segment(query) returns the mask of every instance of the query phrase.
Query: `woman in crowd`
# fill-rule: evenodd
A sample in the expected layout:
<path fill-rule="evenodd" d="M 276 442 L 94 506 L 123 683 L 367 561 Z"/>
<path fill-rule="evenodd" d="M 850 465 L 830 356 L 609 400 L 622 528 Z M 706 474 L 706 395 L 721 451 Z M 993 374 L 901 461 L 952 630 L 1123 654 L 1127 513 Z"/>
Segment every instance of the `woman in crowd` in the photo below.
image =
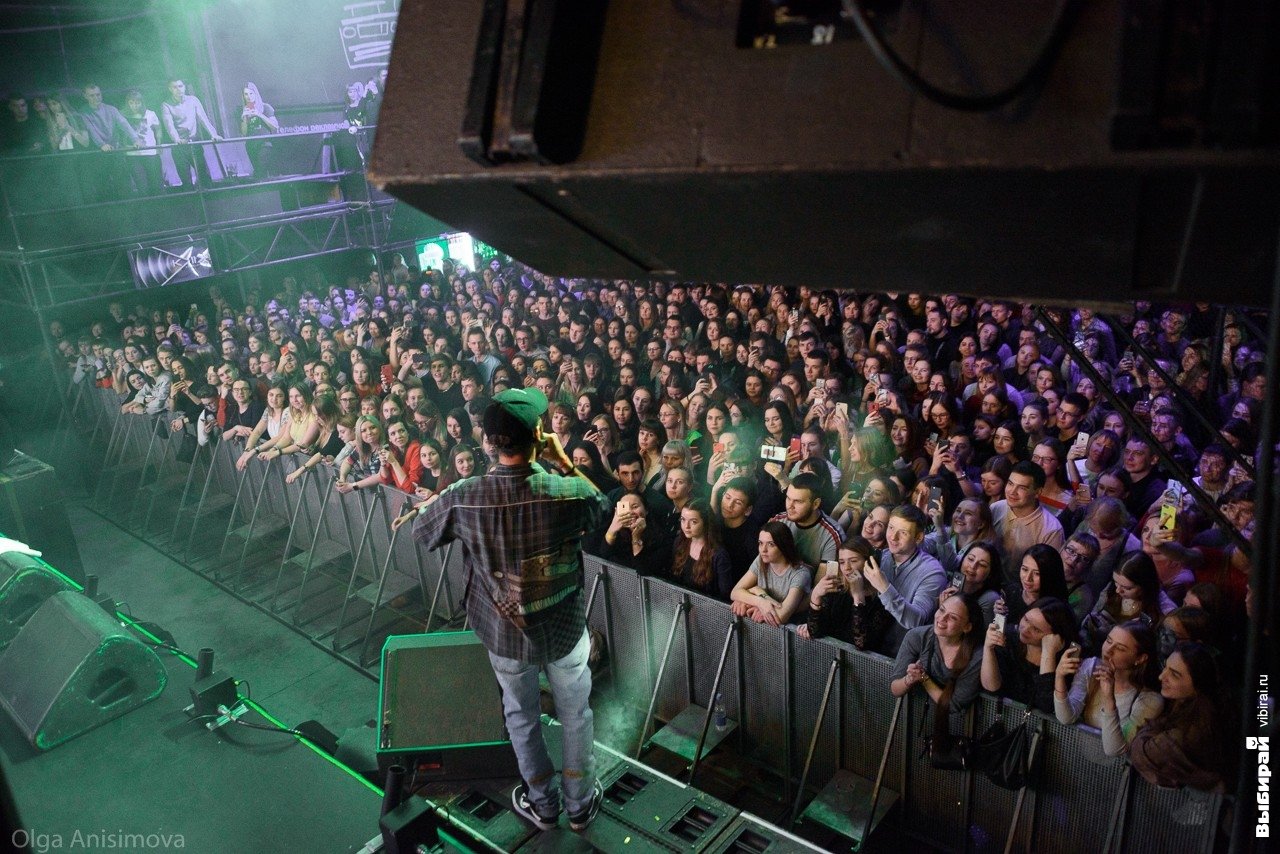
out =
<path fill-rule="evenodd" d="M 593 444 L 599 452 L 606 471 L 612 475 L 616 468 L 616 459 L 622 449 L 619 437 L 611 415 L 607 414 L 601 414 L 594 417 L 590 427 L 584 435 L 584 440 Z"/>
<path fill-rule="evenodd" d="M 574 413 L 580 430 L 584 431 L 590 427 L 593 417 L 604 412 L 603 404 L 598 394 L 593 391 L 585 391 L 578 396 L 574 409 Z"/>
<path fill-rule="evenodd" d="M 658 407 L 658 420 L 666 431 L 669 440 L 684 440 L 687 433 L 684 408 L 678 399 L 671 398 L 665 398 Z"/>
<path fill-rule="evenodd" d="M 894 697 L 902 697 L 917 686 L 934 705 L 932 736 L 935 748 L 943 752 L 948 749 L 949 737 L 963 734 L 966 712 L 976 699 L 980 689 L 983 666 L 982 625 L 981 611 L 976 601 L 967 596 L 952 596 L 942 603 L 934 614 L 931 624 L 919 626 L 908 630 L 899 649 L 890 676 L 890 690 Z"/>
<path fill-rule="evenodd" d="M 1163 527 L 1160 511 L 1155 511 L 1147 514 L 1140 527 L 1140 536 L 1143 552 L 1152 558 L 1164 594 L 1176 604 L 1182 602 L 1186 593 L 1197 581 L 1192 567 L 1199 561 L 1199 552 L 1184 546 L 1178 539 L 1182 531 L 1177 528 L 1171 530 Z"/>
<path fill-rule="evenodd" d="M 681 508 L 669 576 L 677 583 L 721 599 L 728 599 L 734 584 L 729 556 L 721 544 L 717 525 L 706 500 L 694 499 Z"/>
<path fill-rule="evenodd" d="M 1014 419 L 1015 409 L 1009 398 L 1007 390 L 1003 385 L 995 384 L 985 391 L 981 391 L 985 379 L 980 373 L 978 384 L 980 391 L 967 402 L 966 411 L 981 413 L 997 420 L 997 424 Z"/>
<path fill-rule="evenodd" d="M 1046 544 L 1040 543 L 1032 546 L 1025 552 L 1020 565 L 1018 578 L 1006 581 L 1005 602 L 1010 621 L 1017 621 L 1035 601 L 1048 597 L 1066 602 L 1070 598 L 1061 556 L 1057 549 Z"/>
<path fill-rule="evenodd" d="M 623 386 L 618 389 L 615 399 L 611 406 L 610 413 L 622 448 L 635 448 L 639 424 L 635 417 L 634 407 L 627 387 Z"/>
<path fill-rule="evenodd" d="M 894 462 L 895 466 L 903 466 L 914 471 L 917 479 L 928 470 L 928 461 L 923 450 L 923 439 L 919 423 L 912 417 L 903 413 L 897 413 L 889 421 L 889 437 L 896 455 Z"/>
<path fill-rule="evenodd" d="M 404 402 L 402 397 L 393 391 L 387 394 L 381 401 L 379 408 L 379 412 L 382 423 L 389 425 L 392 421 L 406 417 Z"/>
<path fill-rule="evenodd" d="M 355 387 L 358 395 L 363 400 L 379 394 L 380 388 L 371 373 L 369 365 L 362 361 L 353 361 L 351 372 L 352 383 Z"/>
<path fill-rule="evenodd" d="M 1012 465 L 1006 456 L 997 453 L 983 464 L 979 480 L 983 500 L 989 505 L 1004 498 L 1005 489 L 1012 471 Z"/>
<path fill-rule="evenodd" d="M 1053 688 L 1059 658 L 1074 640 L 1077 630 L 1073 614 L 1064 599 L 1042 598 L 1034 601 L 1016 625 L 1016 634 L 1012 640 L 994 621 L 987 627 L 981 677 L 982 688 L 1051 714 L 1054 710 Z"/>
<path fill-rule="evenodd" d="M 661 493 L 665 491 L 665 487 L 669 473 L 676 468 L 682 468 L 689 472 L 693 472 L 692 452 L 688 445 L 680 440 L 669 440 L 662 447 L 660 457 L 660 470 L 648 488 L 654 492 Z"/>
<path fill-rule="evenodd" d="M 767 393 L 767 402 L 776 402 L 780 403 L 787 408 L 791 416 L 793 423 L 798 425 L 801 419 L 795 397 L 790 388 L 782 384 L 777 384 Z"/>
<path fill-rule="evenodd" d="M 704 418 L 706 409 L 710 401 L 706 394 L 696 392 L 687 398 L 685 402 L 686 412 L 685 416 L 686 430 L 686 438 L 691 445 L 702 436 L 705 430 Z"/>
<path fill-rule="evenodd" d="M 563 448 L 568 448 L 576 437 L 575 425 L 577 418 L 576 411 L 566 404 L 560 403 L 552 403 L 549 408 L 549 432 L 555 433 Z"/>
<path fill-rule="evenodd" d="M 762 416 L 759 410 L 744 398 L 733 399 L 729 406 L 730 422 L 732 426 L 738 430 L 740 434 L 749 434 L 754 437 L 760 437 L 763 433 Z"/>
<path fill-rule="evenodd" d="M 1159 675 L 1161 697 L 1165 700 L 1165 711 L 1137 732 L 1130 744 L 1128 756 L 1133 767 L 1147 780 L 1156 785 L 1168 787 L 1187 786 L 1208 791 L 1222 788 L 1224 738 L 1217 700 L 1219 678 L 1213 654 L 1203 645 L 1192 642 L 1179 643 Z"/>
<path fill-rule="evenodd" d="M 233 381 L 231 388 L 231 401 L 227 408 L 223 437 L 244 438 L 250 436 L 264 414 L 264 405 L 254 396 L 250 379 L 242 377 Z M 179 360 L 174 359 L 174 365 L 178 366 Z"/>
<path fill-rule="evenodd" d="M 668 441 L 665 430 L 656 418 L 645 418 L 640 424 L 637 434 L 637 448 L 642 460 L 642 476 L 641 483 L 642 489 L 654 488 L 661 480 L 664 470 L 662 463 L 662 449 Z"/>
<path fill-rule="evenodd" d="M 873 428 L 862 428 L 852 431 L 845 429 L 840 430 L 841 443 L 840 468 L 842 474 L 841 485 L 851 494 L 860 495 L 878 470 L 889 464 L 893 456 L 891 444 L 886 441 L 883 433 Z"/>
<path fill-rule="evenodd" d="M 1207 642 L 1216 648 L 1223 649 L 1230 645 L 1233 638 L 1233 632 L 1228 614 L 1228 605 L 1221 588 L 1217 584 L 1210 582 L 1198 582 L 1189 589 L 1183 601 L 1183 608 L 1198 608 L 1204 615 L 1209 624 L 1209 633 L 1206 637 Z"/>
<path fill-rule="evenodd" d="M 701 443 L 704 449 L 704 456 L 709 458 L 714 452 L 714 446 L 721 441 L 721 435 L 730 427 L 730 420 L 727 407 L 720 403 L 713 400 L 706 408 L 704 415 L 704 429 Z"/>
<path fill-rule="evenodd" d="M 939 595 L 940 602 L 952 596 L 960 594 L 973 598 L 978 604 L 982 612 L 984 626 L 990 624 L 994 618 L 996 603 L 1002 598 L 1003 582 L 1002 560 L 995 544 L 989 540 L 979 540 L 970 543 L 963 551 L 957 571 L 948 573 L 948 585 Z"/>
<path fill-rule="evenodd" d="M 585 375 L 581 361 L 574 357 L 570 356 L 562 359 L 559 368 L 559 379 L 552 401 L 571 407 L 575 404 L 578 398 L 586 389 Z"/>
<path fill-rule="evenodd" d="M 81 151 L 89 150 L 92 146 L 90 135 L 80 114 L 70 108 L 64 96 L 56 93 L 48 96 L 47 104 L 49 113 L 48 128 L 50 150 L 54 152 Z"/>
<path fill-rule="evenodd" d="M 1117 447 L 1122 450 L 1129 434 L 1129 427 L 1123 416 L 1119 412 L 1112 410 L 1107 410 L 1102 417 L 1102 425 L 1103 429 L 1110 431 L 1117 437 Z"/>
<path fill-rule="evenodd" d="M 937 558 L 950 577 L 957 572 L 969 547 L 978 542 L 995 540 L 991 511 L 986 502 L 978 499 L 964 499 L 958 503 L 952 515 L 950 526 L 945 525 L 940 511 L 932 517 L 935 530 L 927 534 L 922 545 L 925 551 Z"/>
<path fill-rule="evenodd" d="M 373 415 L 358 417 L 355 430 L 356 438 L 353 451 L 340 466 L 336 489 L 344 494 L 354 490 L 372 487 L 381 481 L 382 456 L 380 452 L 385 444 L 385 435 L 380 421 Z"/>
<path fill-rule="evenodd" d="M 663 532 L 654 530 L 649 526 L 649 513 L 643 497 L 636 493 L 626 493 L 618 499 L 612 519 L 600 538 L 590 550 L 606 560 L 638 570 L 660 571 L 671 566 L 670 546 L 665 542 Z"/>
<path fill-rule="evenodd" d="M 1156 630 L 1165 614 L 1174 609 L 1174 603 L 1163 593 L 1154 563 L 1149 555 L 1136 551 L 1122 560 L 1113 575 L 1113 581 L 1103 590 L 1093 609 L 1083 622 L 1081 629 L 1081 640 L 1087 651 L 1098 651 L 1113 626 L 1131 620 L 1138 620 Z"/>
<path fill-rule="evenodd" d="M 601 396 L 613 393 L 607 377 L 604 362 L 601 356 L 595 353 L 588 353 L 583 359 L 583 391 Z"/>
<path fill-rule="evenodd" d="M 316 449 L 307 460 L 286 477 L 286 482 L 293 483 L 322 462 L 340 465 L 354 450 L 357 417 L 349 414 L 345 415 L 337 412 L 335 405 L 332 436 L 326 438 L 323 425 L 315 444 L 311 447 Z M 317 421 L 323 423 L 328 418 L 330 407 L 327 402 L 333 399 L 331 395 L 324 394 L 316 398 Z"/>
<path fill-rule="evenodd" d="M 597 446 L 591 442 L 579 440 L 575 442 L 566 449 L 575 466 L 584 473 L 600 491 L 607 494 L 618 487 L 618 481 L 612 476 L 611 471 L 605 464 Z"/>
<path fill-rule="evenodd" d="M 657 414 L 654 395 L 649 387 L 642 385 L 632 389 L 631 398 L 635 415 L 635 419 L 638 424 L 648 419 L 654 418 Z"/>
<path fill-rule="evenodd" d="M 424 437 L 419 440 L 419 459 L 421 463 L 421 472 L 416 493 L 425 498 L 438 492 L 445 468 L 444 453 L 441 446 L 434 438 Z M 427 494 L 423 494 L 424 489 Z"/>
<path fill-rule="evenodd" d="M 288 391 L 282 385 L 274 385 L 267 390 L 265 407 L 258 423 L 248 436 L 245 449 L 237 460 L 236 466 L 238 470 L 243 470 L 255 453 L 262 436 L 266 434 L 269 440 L 274 440 L 287 429 L 289 422 L 289 411 L 286 405 Z"/>
<path fill-rule="evenodd" d="M 460 406 L 450 410 L 446 415 L 445 424 L 448 441 L 446 451 L 451 453 L 453 449 L 459 445 L 465 445 L 469 447 L 476 447 L 472 420 L 466 410 Z"/>
<path fill-rule="evenodd" d="M 1091 436 L 1083 452 L 1074 442 L 1067 452 L 1067 463 L 1074 471 L 1075 477 L 1084 483 L 1093 491 L 1101 474 L 1118 462 L 1120 449 L 1119 440 L 1115 433 L 1109 430 L 1104 429 L 1098 431 Z"/>
<path fill-rule="evenodd" d="M 1139 730 L 1162 711 L 1164 704 L 1158 690 L 1155 634 L 1141 621 L 1131 621 L 1112 628 L 1103 645 L 1100 656 L 1082 659 L 1082 651 L 1078 644 L 1069 646 L 1057 665 L 1054 684 L 1054 713 L 1062 724 L 1084 723 L 1101 730 L 1104 752 L 1111 757 L 1123 753 Z"/>
<path fill-rule="evenodd" d="M 484 467 L 481 453 L 469 444 L 459 443 L 447 452 L 447 466 L 439 484 L 441 491 L 456 482 L 470 477 L 483 475 Z"/>
<path fill-rule="evenodd" d="M 240 136 L 247 137 L 268 136 L 279 132 L 280 126 L 272 106 L 263 101 L 255 83 L 247 82 L 243 91 L 243 104 L 240 119 Z M 273 173 L 272 144 L 269 140 L 252 140 L 245 145 L 252 165 L 255 177 L 262 178 L 271 177 Z"/>
<path fill-rule="evenodd" d="M 961 428 L 960 414 L 954 403 L 954 399 L 947 392 L 931 392 L 927 400 L 929 404 L 929 420 L 926 426 L 928 432 L 937 434 L 940 440 L 948 438 Z"/>
<path fill-rule="evenodd" d="M 763 421 L 764 431 L 763 444 L 774 447 L 788 447 L 793 439 L 797 437 L 794 419 L 790 410 L 784 403 L 777 401 L 770 401 L 763 408 Z"/>
<path fill-rule="evenodd" d="M 802 636 L 816 639 L 829 636 L 854 645 L 859 649 L 872 651 L 879 650 L 886 634 L 894 623 L 893 617 L 887 612 L 875 590 L 866 581 L 862 572 L 868 561 L 873 559 L 874 548 L 870 542 L 857 534 L 846 538 L 838 548 L 838 572 L 826 572 L 810 593 L 807 622 L 796 630 Z"/>
<path fill-rule="evenodd" d="M 282 456 L 284 448 L 291 447 L 295 450 L 302 445 L 314 422 L 314 415 L 311 404 L 312 398 L 310 388 L 303 383 L 299 382 L 290 385 L 288 389 L 288 420 L 278 435 L 259 446 L 258 460 L 267 461 Z"/>
<path fill-rule="evenodd" d="M 1069 516 L 1073 505 L 1073 488 L 1065 469 L 1066 452 L 1061 442 L 1053 438 L 1047 438 L 1041 440 L 1032 450 L 1031 460 L 1044 470 L 1046 477 L 1045 487 L 1041 491 L 1039 498 L 1041 506 L 1061 521 Z"/>
<path fill-rule="evenodd" d="M 743 377 L 743 390 L 745 398 L 750 404 L 758 410 L 763 410 L 767 403 L 766 391 L 768 384 L 766 379 L 762 373 L 755 369 L 748 369 Z"/>
<path fill-rule="evenodd" d="M 785 523 L 771 520 L 764 525 L 758 536 L 758 553 L 750 568 L 738 581 L 731 592 L 732 609 L 736 615 L 774 626 L 786 624 L 799 615 L 811 587 L 811 572 L 802 562 L 791 530 Z"/>
<path fill-rule="evenodd" d="M 996 428 L 992 436 L 992 444 L 995 455 L 1006 459 L 1011 466 L 1023 459 L 1023 454 L 1018 447 L 1018 439 L 1019 429 L 1015 421 L 1004 421 Z"/>
<path fill-rule="evenodd" d="M 332 394 L 326 393 L 315 397 L 310 404 L 311 419 L 306 432 L 298 439 L 276 448 L 280 455 L 302 452 L 309 455 L 317 453 L 322 457 L 334 457 L 341 451 L 344 445 L 336 430 L 336 424 L 339 411 L 336 399 Z"/>
<path fill-rule="evenodd" d="M 380 452 L 382 460 L 381 473 L 381 482 L 386 485 L 393 486 L 403 492 L 413 494 L 421 478 L 421 462 L 418 441 L 411 439 L 411 431 L 402 419 L 397 419 L 387 424 L 386 430 L 387 444 Z"/>

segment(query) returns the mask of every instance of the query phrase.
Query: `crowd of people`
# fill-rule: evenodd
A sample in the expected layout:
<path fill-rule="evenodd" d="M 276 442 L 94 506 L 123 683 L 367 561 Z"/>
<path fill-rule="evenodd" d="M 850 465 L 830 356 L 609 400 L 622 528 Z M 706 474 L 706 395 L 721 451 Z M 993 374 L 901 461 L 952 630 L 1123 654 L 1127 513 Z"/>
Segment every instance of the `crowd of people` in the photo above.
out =
<path fill-rule="evenodd" d="M 73 380 L 115 390 L 125 411 L 153 417 L 206 441 L 237 441 L 238 465 L 293 454 L 304 468 L 329 466 L 341 494 L 384 484 L 426 502 L 460 481 L 484 475 L 494 458 L 477 424 L 488 402 L 505 388 L 536 387 L 552 402 L 541 426 L 609 499 L 609 520 L 587 538 L 587 551 L 722 600 L 743 618 L 842 641 L 894 660 L 889 691 L 920 693 L 938 706 L 934 738 L 959 735 L 969 706 L 983 689 L 1099 730 L 1105 753 L 1126 756 L 1143 776 L 1160 785 L 1222 786 L 1236 715 L 1253 519 L 1256 436 L 1267 379 L 1249 318 L 1204 306 L 1134 304 L 1123 317 L 956 295 L 879 294 L 799 288 L 556 279 L 500 259 L 474 269 L 418 270 L 397 256 L 367 278 L 333 286 L 319 274 L 234 304 L 213 287 L 207 305 L 130 309 L 119 302 L 77 337 L 52 329 Z"/>
<path fill-rule="evenodd" d="M 274 107 L 264 100 L 255 82 L 244 83 L 238 121 L 224 133 L 219 130 L 200 98 L 189 92 L 185 80 L 175 77 L 166 82 L 166 93 L 153 110 L 141 88 L 130 88 L 120 93 L 119 106 L 106 102 L 101 86 L 91 81 L 74 94 L 58 92 L 27 95 L 14 91 L 6 97 L 6 108 L 0 115 L 0 155 L 24 156 L 83 151 L 117 152 L 120 156 L 98 161 L 80 172 L 83 186 L 91 199 L 103 200 L 131 195 L 153 195 L 167 186 L 182 188 L 212 181 L 206 153 L 200 143 L 215 142 L 227 137 L 243 137 L 255 176 L 270 177 L 276 172 L 271 137 L 283 130 Z M 349 85 L 342 115 L 352 131 L 376 124 L 386 77 L 385 69 L 374 79 Z M 157 145 L 173 144 L 174 172 L 167 183 Z"/>

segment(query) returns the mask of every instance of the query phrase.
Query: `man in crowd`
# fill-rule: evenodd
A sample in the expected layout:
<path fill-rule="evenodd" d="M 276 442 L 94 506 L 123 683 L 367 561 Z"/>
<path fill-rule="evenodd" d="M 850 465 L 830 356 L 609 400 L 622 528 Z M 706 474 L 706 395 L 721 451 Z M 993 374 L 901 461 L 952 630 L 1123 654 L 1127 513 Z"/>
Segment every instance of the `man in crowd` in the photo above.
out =
<path fill-rule="evenodd" d="M 82 88 L 85 106 L 80 114 L 93 146 L 103 152 L 132 149 L 140 146 L 140 139 L 126 118 L 115 106 L 105 103 L 101 89 L 97 84 L 91 83 Z M 92 184 L 94 197 L 100 201 L 125 195 L 127 188 L 127 178 L 126 165 L 123 161 L 112 158 L 99 161 L 89 174 L 93 179 Z"/>
<path fill-rule="evenodd" d="M 863 570 L 865 578 L 879 596 L 881 602 L 895 621 L 894 627 L 887 632 L 880 653 L 894 656 L 907 630 L 928 623 L 936 609 L 939 593 L 946 587 L 946 575 L 940 563 L 920 547 L 927 522 L 923 512 L 911 505 L 902 505 L 893 510 L 889 518 L 886 533 L 887 547 L 880 555 L 878 561 L 869 560 Z"/>
<path fill-rule="evenodd" d="M 179 186 L 183 186 L 209 180 L 209 172 L 202 147 L 194 152 L 191 144 L 203 140 L 221 140 L 220 136 L 210 120 L 199 98 L 187 93 L 185 81 L 176 77 L 168 82 L 169 98 L 162 103 L 162 120 L 169 142 L 181 144 L 172 151 L 177 170 Z"/>
<path fill-rule="evenodd" d="M 1131 436 L 1125 443 L 1122 457 L 1123 467 L 1129 478 L 1129 486 L 1128 497 L 1125 501 L 1125 507 L 1133 519 L 1141 519 L 1161 496 L 1166 488 L 1167 482 L 1156 473 L 1156 456 L 1146 441 L 1139 436 Z"/>
<path fill-rule="evenodd" d="M 747 477 L 735 477 L 718 493 L 718 506 L 724 548 L 729 556 L 734 575 L 739 578 L 748 571 L 758 552 L 758 538 L 760 526 L 751 522 L 750 518 L 755 497 L 755 488 L 753 480 Z"/>
<path fill-rule="evenodd" d="M 801 559 L 814 569 L 814 578 L 820 579 L 825 561 L 836 561 L 839 544 L 843 538 L 843 533 L 836 522 L 821 509 L 820 481 L 817 475 L 805 472 L 796 476 L 786 490 L 785 511 L 772 520 L 784 522 L 792 531 Z"/>
<path fill-rule="evenodd" d="M 0 151 L 6 154 L 19 155 L 41 154 L 47 152 L 49 145 L 48 131 L 43 122 L 31 115 L 26 97 L 19 93 L 11 93 L 7 98 L 7 113 L 0 131 Z"/>
<path fill-rule="evenodd" d="M 1011 567 L 1019 567 L 1026 550 L 1037 543 L 1045 543 L 1061 550 L 1064 543 L 1063 530 L 1056 517 L 1046 511 L 1039 501 L 1040 492 L 1045 487 L 1046 477 L 1042 467 L 1028 460 L 1022 460 L 1014 466 L 1005 487 L 1005 498 L 992 504 L 991 508 L 997 543 L 1002 552 L 1002 562 Z"/>

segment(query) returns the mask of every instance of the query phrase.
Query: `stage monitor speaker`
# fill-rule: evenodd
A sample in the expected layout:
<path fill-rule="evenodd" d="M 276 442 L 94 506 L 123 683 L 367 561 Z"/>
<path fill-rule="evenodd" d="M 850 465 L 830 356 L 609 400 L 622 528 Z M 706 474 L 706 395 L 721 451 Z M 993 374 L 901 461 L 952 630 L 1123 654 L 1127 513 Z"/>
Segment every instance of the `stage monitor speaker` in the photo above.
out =
<path fill-rule="evenodd" d="M 66 582 L 43 566 L 35 559 L 18 552 L 7 552 L 0 555 L 0 651 L 6 648 L 20 630 L 46 599 L 58 592 L 72 590 Z"/>
<path fill-rule="evenodd" d="M 166 670 L 155 652 L 125 630 L 90 599 L 76 592 L 64 591 L 50 596 L 29 619 L 0 657 L 0 703 L 33 745 L 47 750 L 152 700 L 162 692 L 167 682 Z"/>
<path fill-rule="evenodd" d="M 519 773 L 505 725 L 500 690 L 484 647 L 473 631 L 391 636 L 383 647 L 380 681 L 378 754 L 380 766 L 399 762 L 416 770 L 416 779 L 422 782 L 514 776 Z"/>
<path fill-rule="evenodd" d="M 72 533 L 56 472 L 52 467 L 26 454 L 17 451 L 12 459 L 0 468 L 0 533 L 23 542 L 40 551 L 47 562 L 77 582 L 83 584 L 84 572 L 77 543 Z"/>

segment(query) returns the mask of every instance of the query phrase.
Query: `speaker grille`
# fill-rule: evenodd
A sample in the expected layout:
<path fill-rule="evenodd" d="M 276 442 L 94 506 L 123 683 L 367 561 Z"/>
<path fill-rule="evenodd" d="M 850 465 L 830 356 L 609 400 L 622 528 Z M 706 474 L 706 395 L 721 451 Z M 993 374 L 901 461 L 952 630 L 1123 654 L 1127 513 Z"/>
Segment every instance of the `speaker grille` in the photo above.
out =
<path fill-rule="evenodd" d="M 126 632 L 94 603 L 78 593 L 67 591 L 53 594 L 26 623 L 0 658 L 0 702 L 34 746 L 49 749 L 159 696 L 168 679 L 157 654 Z"/>
<path fill-rule="evenodd" d="M 380 701 L 381 734 L 379 740 L 379 751 L 406 751 L 500 744 L 510 742 L 506 734 L 499 687 L 484 647 L 472 631 L 400 636 L 391 637 L 384 648 Z"/>

